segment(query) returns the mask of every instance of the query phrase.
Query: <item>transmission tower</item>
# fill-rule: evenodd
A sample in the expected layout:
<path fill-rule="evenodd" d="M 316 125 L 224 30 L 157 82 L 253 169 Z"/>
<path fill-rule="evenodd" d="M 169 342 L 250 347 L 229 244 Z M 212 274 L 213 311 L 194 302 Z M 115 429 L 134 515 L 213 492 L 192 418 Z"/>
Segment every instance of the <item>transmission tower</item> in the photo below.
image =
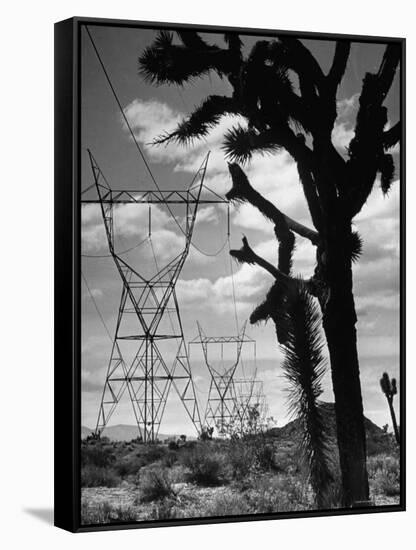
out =
<path fill-rule="evenodd" d="M 240 413 L 240 407 L 237 398 L 234 382 L 234 376 L 240 362 L 241 352 L 244 343 L 251 343 L 255 345 L 255 341 L 245 334 L 246 326 L 246 322 L 237 336 L 206 336 L 203 331 L 201 325 L 197 322 L 198 332 L 198 336 L 188 343 L 191 344 L 201 344 L 205 362 L 210 374 L 210 383 L 207 404 L 204 419 L 204 425 L 217 429 L 219 435 L 224 435 L 227 426 L 235 422 Z M 236 354 L 231 364 L 225 367 L 224 364 L 224 346 L 236 345 Z M 218 360 L 211 360 L 209 356 L 209 347 L 213 345 L 220 346 L 220 360 L 218 365 Z"/>
<path fill-rule="evenodd" d="M 238 415 L 238 419 L 242 430 L 249 420 L 251 410 L 256 407 L 260 420 L 265 418 L 267 411 L 267 405 L 264 390 L 263 381 L 259 380 L 255 376 L 251 379 L 239 379 L 234 381 L 234 387 L 235 391 Z"/>
<path fill-rule="evenodd" d="M 202 204 L 228 203 L 212 191 L 209 199 L 201 199 L 201 193 L 207 165 L 208 155 L 186 191 L 165 190 L 150 191 L 112 190 L 92 154 L 88 150 L 98 200 L 83 200 L 82 203 L 99 203 L 108 243 L 108 247 L 122 282 L 122 289 L 115 330 L 95 432 L 98 436 L 105 428 L 126 390 L 131 403 L 139 434 L 143 442 L 156 442 L 171 386 L 175 389 L 198 433 L 202 430 L 201 421 L 183 330 L 175 286 L 189 251 L 198 207 Z M 151 236 L 151 204 L 165 205 L 185 239 L 184 248 L 177 256 L 151 276 L 146 276 L 125 259 L 116 251 L 115 238 L 114 209 L 123 204 L 147 204 L 149 208 L 148 230 Z M 170 208 L 179 206 L 185 207 L 184 230 Z M 166 323 L 169 316 L 170 327 Z"/>

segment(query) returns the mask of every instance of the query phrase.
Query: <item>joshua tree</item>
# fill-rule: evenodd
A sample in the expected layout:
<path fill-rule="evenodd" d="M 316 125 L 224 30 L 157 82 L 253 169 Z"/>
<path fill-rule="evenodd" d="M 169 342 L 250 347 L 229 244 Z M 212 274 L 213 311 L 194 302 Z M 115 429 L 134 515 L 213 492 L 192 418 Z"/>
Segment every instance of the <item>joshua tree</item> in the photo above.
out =
<path fill-rule="evenodd" d="M 386 397 L 388 403 L 391 416 L 392 420 L 393 427 L 397 444 L 400 445 L 400 437 L 399 430 L 397 424 L 396 417 L 393 405 L 393 401 L 394 397 L 397 393 L 397 385 L 395 377 L 390 380 L 388 373 L 384 372 L 382 377 L 380 380 L 380 384 L 382 391 Z"/>
<path fill-rule="evenodd" d="M 249 202 L 261 212 L 278 228 L 283 218 L 292 233 L 309 240 L 316 249 L 316 265 L 314 276 L 303 284 L 309 294 L 317 299 L 321 309 L 323 326 L 329 350 L 335 405 L 338 444 L 342 477 L 344 505 L 351 506 L 368 501 L 368 479 L 366 465 L 366 449 L 356 332 L 356 316 L 353 292 L 352 263 L 360 253 L 360 239 L 352 230 L 353 219 L 361 210 L 373 188 L 377 175 L 381 174 L 381 190 L 387 193 L 393 180 L 394 170 L 393 158 L 387 151 L 399 141 L 401 131 L 399 122 L 387 130 L 387 109 L 382 105 L 390 88 L 400 60 L 400 47 L 394 43 L 387 45 L 378 72 L 366 74 L 360 96 L 354 136 L 348 147 L 348 158 L 344 158 L 336 149 L 331 138 L 337 114 L 337 91 L 345 71 L 350 51 L 350 42 L 346 40 L 337 41 L 331 67 L 326 75 L 310 51 L 301 41 L 290 36 L 280 36 L 274 40 L 258 40 L 248 55 L 244 55 L 242 42 L 236 33 L 224 33 L 225 47 L 208 44 L 198 33 L 191 31 L 177 31 L 180 43 L 173 43 L 173 33 L 162 31 L 140 57 L 140 68 L 146 79 L 155 84 L 184 84 L 213 72 L 228 81 L 232 88 L 230 96 L 209 95 L 173 132 L 161 136 L 154 141 L 159 144 L 174 141 L 185 144 L 207 135 L 224 115 L 238 115 L 245 121 L 227 132 L 224 139 L 224 150 L 230 161 L 243 163 L 250 160 L 254 153 L 272 153 L 284 148 L 295 161 L 314 228 L 306 227 L 285 215 L 254 189 L 237 163 L 229 166 L 234 185 L 228 195 L 230 199 Z M 283 283 L 295 286 L 297 281 L 256 254 L 253 262 L 267 270 L 275 280 L 265 300 L 251 321 L 269 317 L 278 320 L 278 311 L 286 300 L 279 288 Z M 290 74 L 296 74 L 298 86 L 292 84 Z"/>

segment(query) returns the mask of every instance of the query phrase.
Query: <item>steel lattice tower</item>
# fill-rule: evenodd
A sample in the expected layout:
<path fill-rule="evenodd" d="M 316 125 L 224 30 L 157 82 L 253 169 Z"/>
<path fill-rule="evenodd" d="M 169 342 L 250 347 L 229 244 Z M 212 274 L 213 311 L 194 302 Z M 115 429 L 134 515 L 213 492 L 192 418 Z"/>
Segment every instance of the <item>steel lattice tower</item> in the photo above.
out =
<path fill-rule="evenodd" d="M 227 426 L 235 421 L 241 413 L 241 407 L 238 401 L 234 381 L 234 376 L 240 361 L 242 347 L 244 343 L 254 343 L 256 342 L 245 334 L 246 326 L 246 322 L 237 336 L 206 336 L 203 331 L 199 323 L 197 323 L 198 331 L 198 336 L 188 343 L 191 344 L 201 344 L 205 362 L 211 377 L 210 382 L 207 404 L 203 422 L 207 426 L 216 428 L 219 434 L 223 435 Z M 221 357 L 223 357 L 223 349 L 224 345 L 236 345 L 236 353 L 235 360 L 228 367 L 220 369 L 214 365 L 210 359 L 208 350 L 210 345 L 221 345 Z"/>
<path fill-rule="evenodd" d="M 260 418 L 264 417 L 267 412 L 267 406 L 264 391 L 263 381 L 256 379 L 255 376 L 251 379 L 239 379 L 234 381 L 234 387 L 238 412 L 238 418 L 241 425 L 243 427 L 249 418 L 250 408 L 256 406 L 258 410 Z"/>
<path fill-rule="evenodd" d="M 115 263 L 122 282 L 122 289 L 115 331 L 95 432 L 98 436 L 103 431 L 126 390 L 130 399 L 140 436 L 144 442 L 156 442 L 170 389 L 173 385 L 198 433 L 202 430 L 201 421 L 183 330 L 175 286 L 189 251 L 197 212 L 199 204 L 228 203 L 212 191 L 212 200 L 201 199 L 201 191 L 208 161 L 207 157 L 186 191 L 140 191 L 112 190 L 91 153 L 89 152 L 90 161 L 98 200 L 84 200 L 83 203 L 99 203 L 105 228 L 110 253 Z M 171 213 L 169 205 L 185 205 L 186 211 L 184 236 L 185 242 L 183 250 L 152 277 L 145 277 L 115 251 L 114 218 L 114 208 L 117 204 L 165 204 Z M 174 361 L 170 364 L 162 346 L 167 342 L 174 344 Z M 169 315 L 170 328 L 162 321 Z M 149 212 L 149 227 L 151 222 Z"/>

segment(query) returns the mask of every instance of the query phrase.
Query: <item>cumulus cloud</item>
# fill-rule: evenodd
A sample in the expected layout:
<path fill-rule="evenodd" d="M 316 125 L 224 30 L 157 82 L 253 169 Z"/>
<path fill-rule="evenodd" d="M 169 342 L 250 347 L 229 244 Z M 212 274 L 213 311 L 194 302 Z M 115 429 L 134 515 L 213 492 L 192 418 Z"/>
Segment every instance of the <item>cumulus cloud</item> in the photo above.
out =
<path fill-rule="evenodd" d="M 213 205 L 209 205 L 209 206 L 202 208 L 199 209 L 197 213 L 197 219 L 198 223 L 214 223 L 214 224 L 218 223 L 218 218 L 215 207 Z"/>
<path fill-rule="evenodd" d="M 271 278 L 260 268 L 255 266 L 243 265 L 234 273 L 234 288 L 232 274 L 218 277 L 214 281 L 208 278 L 186 279 L 179 279 L 176 289 L 179 301 L 183 306 L 195 311 L 208 309 L 216 314 L 232 313 L 234 309 L 234 296 L 235 294 L 237 312 L 242 318 L 247 316 L 255 306 L 264 296 L 266 291 L 272 282 Z"/>
<path fill-rule="evenodd" d="M 333 143 L 340 153 L 346 156 L 349 143 L 354 136 L 355 121 L 358 105 L 359 94 L 354 94 L 353 96 L 337 101 L 337 118 L 335 122 L 332 134 L 332 139 Z"/>
<path fill-rule="evenodd" d="M 119 252 L 135 244 L 138 239 L 144 239 L 149 233 L 149 209 L 147 204 L 120 204 L 114 206 L 113 217 L 115 241 L 115 248 Z M 184 239 L 179 230 L 174 230 L 175 223 L 166 210 L 156 205 L 151 206 L 151 233 L 155 251 L 160 255 L 162 260 L 178 253 L 184 247 Z M 81 219 L 82 229 L 81 236 L 83 253 L 96 252 L 108 252 L 108 243 L 100 207 L 94 204 L 87 204 L 82 208 Z M 133 237 L 136 241 L 132 241 Z"/>

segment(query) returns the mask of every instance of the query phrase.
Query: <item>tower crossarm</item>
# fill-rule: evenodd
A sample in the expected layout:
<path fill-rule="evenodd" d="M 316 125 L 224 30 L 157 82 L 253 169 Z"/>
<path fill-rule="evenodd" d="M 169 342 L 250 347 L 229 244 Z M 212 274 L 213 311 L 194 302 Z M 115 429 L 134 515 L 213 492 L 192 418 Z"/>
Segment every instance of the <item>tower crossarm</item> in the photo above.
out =
<path fill-rule="evenodd" d="M 204 198 L 206 199 L 198 198 L 193 191 L 167 191 L 161 190 L 160 192 L 150 191 L 128 190 L 111 190 L 111 192 L 104 192 L 102 200 L 96 199 L 83 199 L 82 202 L 86 204 L 98 204 L 101 202 L 105 204 L 174 204 L 178 205 L 183 204 L 227 204 L 228 200 L 214 197 L 212 199 Z"/>

